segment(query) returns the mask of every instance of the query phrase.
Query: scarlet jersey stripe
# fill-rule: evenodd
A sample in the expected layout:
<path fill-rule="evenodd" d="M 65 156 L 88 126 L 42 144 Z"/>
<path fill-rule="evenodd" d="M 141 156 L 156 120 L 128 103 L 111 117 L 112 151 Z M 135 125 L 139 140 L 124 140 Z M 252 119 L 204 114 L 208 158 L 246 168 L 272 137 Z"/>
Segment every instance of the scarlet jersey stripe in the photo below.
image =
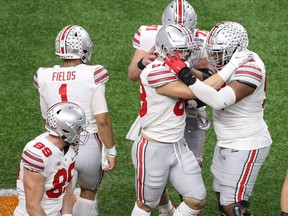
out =
<path fill-rule="evenodd" d="M 65 40 L 68 34 L 68 31 L 75 25 L 71 25 L 67 27 L 63 32 L 60 38 L 60 51 L 62 54 L 66 54 L 66 51 Z"/>
<path fill-rule="evenodd" d="M 44 170 L 44 166 L 39 166 L 35 164 L 31 163 L 31 162 L 26 160 L 22 157 L 23 162 L 29 165 L 29 168 L 32 168 L 33 171 L 35 168 L 39 170 Z M 23 165 L 26 167 L 28 166 Z"/>
<path fill-rule="evenodd" d="M 133 41 L 137 44 L 139 45 L 140 43 L 139 39 L 138 41 L 135 37 L 133 37 Z"/>
<path fill-rule="evenodd" d="M 34 86 L 38 88 L 39 88 L 38 80 L 38 76 L 37 71 L 34 75 L 33 80 Z"/>
<path fill-rule="evenodd" d="M 30 152 L 27 150 L 25 150 L 22 155 L 22 158 L 23 162 L 27 164 L 32 170 L 37 169 L 44 170 L 44 162 L 40 156 L 36 155 L 31 152 Z"/>
<path fill-rule="evenodd" d="M 176 10 L 177 14 L 177 23 L 179 24 L 183 24 L 184 20 L 183 22 L 183 13 L 184 9 L 183 11 L 184 0 L 178 0 L 177 2 L 177 6 Z"/>
<path fill-rule="evenodd" d="M 97 83 L 101 83 L 107 81 L 109 77 L 108 71 L 102 66 L 99 67 L 99 69 L 98 67 L 94 73 L 94 82 Z"/>
<path fill-rule="evenodd" d="M 37 157 L 31 154 L 26 150 L 25 152 L 24 150 L 24 155 L 29 157 L 31 159 L 41 163 L 45 163 L 44 162 L 41 158 L 42 157 Z"/>
<path fill-rule="evenodd" d="M 239 70 L 239 71 L 236 72 L 235 75 L 244 75 L 244 74 L 252 76 L 255 78 L 262 79 L 262 76 L 258 74 L 252 72 Z"/>
<path fill-rule="evenodd" d="M 166 84 L 172 81 L 175 81 L 179 79 L 171 72 L 171 71 L 166 68 L 162 68 L 159 70 L 155 70 L 148 74 L 147 78 L 148 84 L 152 86 L 153 87 L 158 87 Z"/>
<path fill-rule="evenodd" d="M 240 80 L 248 82 L 256 85 L 257 86 L 258 86 L 263 78 L 263 74 L 260 68 L 256 66 L 252 65 L 244 65 L 240 67 L 239 67 L 235 73 L 234 77 L 236 80 Z"/>
<path fill-rule="evenodd" d="M 247 161 L 243 169 L 241 177 L 239 181 L 238 182 L 235 194 L 236 202 L 238 202 L 243 201 L 246 188 L 246 186 L 248 182 L 252 172 L 254 163 L 256 160 L 259 150 L 255 149 L 257 150 L 254 150 L 250 151 Z"/>
<path fill-rule="evenodd" d="M 143 184 L 145 180 L 145 157 L 148 141 L 143 138 L 138 142 L 140 142 L 137 147 L 137 151 L 136 155 L 137 159 L 137 180 L 138 178 L 137 185 L 137 197 L 139 200 L 139 201 L 144 203 L 144 184 Z"/>
<path fill-rule="evenodd" d="M 169 70 L 165 70 L 161 71 L 156 71 L 152 73 L 151 73 L 147 76 L 150 77 L 164 74 L 171 74 L 171 71 Z"/>
<path fill-rule="evenodd" d="M 151 85 L 157 83 L 165 82 L 165 84 L 169 82 L 166 81 L 175 80 L 175 77 L 167 77 L 165 78 L 160 78 L 156 80 L 150 81 L 147 83 Z"/>

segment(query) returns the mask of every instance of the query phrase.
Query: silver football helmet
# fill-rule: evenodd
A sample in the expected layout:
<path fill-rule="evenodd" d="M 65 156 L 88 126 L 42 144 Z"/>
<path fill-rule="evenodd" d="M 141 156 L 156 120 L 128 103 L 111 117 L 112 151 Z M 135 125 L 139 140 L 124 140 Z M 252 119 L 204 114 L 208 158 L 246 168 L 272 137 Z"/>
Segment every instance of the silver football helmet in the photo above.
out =
<path fill-rule="evenodd" d="M 206 49 L 210 63 L 219 70 L 229 62 L 233 54 L 237 49 L 240 51 L 245 50 L 248 46 L 249 41 L 247 32 L 244 27 L 240 24 L 235 22 L 227 21 L 223 21 L 214 26 L 210 32 L 207 37 L 206 45 Z"/>
<path fill-rule="evenodd" d="M 182 60 L 186 61 L 191 55 L 191 54 L 195 54 L 199 49 L 199 47 L 198 46 L 194 44 L 194 40 L 193 35 L 190 30 L 186 27 L 182 25 L 177 24 L 175 25 L 166 25 L 161 28 L 158 32 L 156 36 L 155 48 L 157 53 L 163 58 L 166 59 L 169 53 L 171 56 L 175 56 L 174 53 L 175 49 L 179 54 Z"/>
<path fill-rule="evenodd" d="M 168 4 L 164 11 L 162 15 L 162 23 L 163 25 L 174 24 L 180 24 L 184 25 L 188 28 L 193 32 L 196 26 L 197 22 L 197 15 L 193 7 L 185 0 L 174 0 L 169 4 Z"/>
<path fill-rule="evenodd" d="M 85 129 L 88 125 L 88 121 L 84 112 L 79 106 L 73 103 L 67 102 L 62 102 L 56 104 L 48 109 L 46 119 L 46 124 L 45 126 L 49 133 L 52 135 L 61 137 L 62 139 L 70 144 L 76 145 L 79 144 L 85 144 L 87 140 L 89 133 Z M 86 138 L 80 142 L 80 135 L 82 131 Z"/>
<path fill-rule="evenodd" d="M 93 44 L 90 37 L 88 33 L 83 27 L 75 25 L 71 25 L 64 27 L 58 34 L 55 40 L 55 53 L 58 58 L 63 59 L 80 59 L 84 63 L 89 63 L 91 58 Z"/>

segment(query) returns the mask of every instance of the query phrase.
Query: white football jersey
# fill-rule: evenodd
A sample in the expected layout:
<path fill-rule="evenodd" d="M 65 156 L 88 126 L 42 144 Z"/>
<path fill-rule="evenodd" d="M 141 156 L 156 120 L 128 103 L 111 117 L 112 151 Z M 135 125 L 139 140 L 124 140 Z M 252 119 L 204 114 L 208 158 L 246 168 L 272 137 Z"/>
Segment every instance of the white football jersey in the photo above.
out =
<path fill-rule="evenodd" d="M 140 49 L 143 50 L 147 52 L 155 45 L 156 37 L 156 36 L 158 32 L 163 26 L 161 25 L 154 25 L 148 26 L 142 25 L 134 35 L 133 39 L 132 40 L 133 47 L 136 49 Z"/>
<path fill-rule="evenodd" d="M 264 106 L 266 98 L 266 72 L 264 64 L 257 54 L 253 53 L 253 60 L 244 65 L 240 66 L 234 73 L 227 82 L 228 83 L 234 80 L 237 80 L 241 82 L 257 86 L 254 92 L 240 101 L 222 110 L 213 110 L 213 116 L 215 132 L 216 132 L 219 146 L 241 150 L 249 150 L 269 146 L 272 142 L 267 126 L 263 118 L 264 112 Z"/>
<path fill-rule="evenodd" d="M 65 187 L 68 185 L 72 178 L 75 164 L 75 160 L 78 152 L 74 150 L 72 145 L 70 145 L 68 150 L 65 154 L 57 147 L 52 143 L 47 140 L 48 133 L 44 133 L 33 140 L 27 143 L 23 151 L 21 160 L 20 165 L 19 175 L 17 181 L 17 186 L 18 196 L 19 202 L 17 208 L 15 209 L 16 215 L 28 215 L 26 209 L 25 194 L 24 190 L 23 179 L 24 167 L 32 171 L 40 173 L 45 177 L 45 186 L 43 196 L 41 201 L 41 205 L 47 215 L 52 216 L 57 216 L 62 207 L 62 201 L 65 194 Z"/>
<path fill-rule="evenodd" d="M 47 105 L 45 110 L 41 106 L 42 115 L 45 119 L 47 109 L 58 102 L 67 101 L 75 103 L 79 105 L 84 110 L 90 125 L 87 127 L 87 131 L 91 133 L 96 133 L 98 132 L 96 124 L 95 114 L 98 114 L 108 112 L 108 109 L 105 97 L 105 84 L 109 77 L 108 71 L 102 65 L 92 65 L 80 64 L 80 65 L 68 67 L 62 67 L 57 65 L 52 67 L 43 67 L 38 69 L 34 76 L 34 85 L 38 88 L 40 95 L 45 101 Z M 91 100 L 94 99 L 96 94 L 96 102 Z"/>
<path fill-rule="evenodd" d="M 167 67 L 163 65 L 165 64 L 157 59 L 155 61 L 145 67 L 140 76 L 140 99 L 141 103 L 140 114 L 140 123 L 143 133 L 149 137 L 157 141 L 162 142 L 178 142 L 182 138 L 184 134 L 185 120 L 184 101 L 180 99 L 176 98 L 169 97 L 157 94 L 155 88 L 177 80 L 178 80 L 177 76 Z"/>

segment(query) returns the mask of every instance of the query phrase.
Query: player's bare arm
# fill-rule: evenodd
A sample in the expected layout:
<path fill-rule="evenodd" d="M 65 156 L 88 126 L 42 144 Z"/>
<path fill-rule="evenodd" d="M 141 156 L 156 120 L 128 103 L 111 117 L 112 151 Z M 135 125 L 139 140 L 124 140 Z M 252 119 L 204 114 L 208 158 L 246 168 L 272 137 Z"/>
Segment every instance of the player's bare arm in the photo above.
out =
<path fill-rule="evenodd" d="M 186 99 L 193 99 L 197 97 L 193 94 L 193 93 L 183 82 L 179 81 L 175 81 L 156 88 L 156 91 L 158 94 L 167 96 L 172 97 Z"/>
<path fill-rule="evenodd" d="M 95 115 L 96 120 L 97 124 L 98 131 L 101 138 L 107 150 L 115 148 L 114 139 L 112 128 L 112 124 L 109 113 L 107 112 L 105 113 L 103 113 Z M 109 166 L 104 169 L 106 171 L 112 171 L 116 166 L 116 154 L 114 155 L 109 155 L 109 152 L 107 158 L 107 159 Z"/>
<path fill-rule="evenodd" d="M 41 174 L 37 172 L 32 171 L 25 168 L 24 171 L 24 186 L 26 201 L 26 208 L 29 215 L 33 216 L 35 215 L 40 216 L 44 216 L 46 215 L 42 207 L 41 206 L 41 200 L 43 196 L 44 191 L 45 177 Z"/>
<path fill-rule="evenodd" d="M 73 203 L 72 202 L 73 193 L 72 184 L 72 180 L 71 180 L 68 186 L 65 188 L 66 192 L 63 199 L 63 205 L 61 211 L 61 215 L 68 214 L 72 214 Z"/>
<path fill-rule="evenodd" d="M 130 64 L 128 68 L 128 76 L 131 81 L 137 81 L 139 80 L 141 71 L 149 64 L 156 59 L 156 57 L 155 52 L 154 54 L 155 49 L 153 46 L 149 51 L 148 53 L 144 51 L 139 49 L 135 49 L 135 52 Z"/>
<path fill-rule="evenodd" d="M 139 80 L 140 75 L 141 71 L 137 66 L 138 63 L 140 59 L 144 57 L 144 56 L 148 53 L 144 51 L 139 49 L 135 49 L 134 55 L 132 59 L 128 68 L 128 76 L 130 80 L 135 82 Z"/>
<path fill-rule="evenodd" d="M 256 86 L 252 86 L 235 80 L 235 81 L 230 82 L 229 85 L 233 90 L 235 94 L 236 98 L 236 102 L 238 102 L 244 98 L 252 94 L 255 90 Z"/>

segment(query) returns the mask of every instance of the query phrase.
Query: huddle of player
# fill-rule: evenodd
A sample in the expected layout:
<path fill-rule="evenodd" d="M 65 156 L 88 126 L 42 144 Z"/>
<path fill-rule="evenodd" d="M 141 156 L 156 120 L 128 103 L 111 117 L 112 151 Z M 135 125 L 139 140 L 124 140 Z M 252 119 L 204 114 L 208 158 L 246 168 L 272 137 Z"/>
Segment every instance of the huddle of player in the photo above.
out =
<path fill-rule="evenodd" d="M 152 210 L 157 207 L 161 216 L 184 216 L 203 215 L 202 210 L 206 203 L 206 191 L 201 172 L 205 139 L 205 132 L 210 128 L 210 121 L 205 112 L 205 107 L 210 106 L 213 110 L 213 125 L 217 137 L 211 169 L 214 178 L 213 187 L 219 203 L 219 209 L 222 215 L 231 216 L 247 216 L 251 215 L 248 211 L 249 201 L 258 173 L 268 154 L 272 141 L 263 114 L 266 96 L 266 73 L 264 64 L 257 54 L 247 49 L 249 41 L 247 32 L 241 24 L 231 21 L 218 22 L 210 31 L 196 29 L 197 15 L 191 4 L 184 0 L 173 0 L 165 9 L 162 16 L 162 25 L 141 26 L 133 37 L 134 55 L 128 68 L 128 76 L 133 81 L 139 81 L 141 107 L 138 116 L 127 135 L 127 139 L 133 140 L 132 153 L 132 161 L 135 168 L 135 182 L 136 200 L 131 216 L 150 216 Z M 34 77 L 34 84 L 39 91 L 42 116 L 46 121 L 46 132 L 29 142 L 23 150 L 17 187 L 20 202 L 14 212 L 14 216 L 26 215 L 75 216 L 94 216 L 98 214 L 96 195 L 104 173 L 113 170 L 116 165 L 116 149 L 105 94 L 106 83 L 109 77 L 108 71 L 101 65 L 89 65 L 93 44 L 87 31 L 82 26 L 68 25 L 61 30 L 55 39 L 56 56 L 64 61 L 62 66 L 56 65 L 49 68 L 39 68 Z M 168 180 L 179 193 L 182 202 L 175 208 L 171 203 L 166 186 Z M 81 190 L 74 206 L 71 201 L 73 190 L 78 180 Z"/>
<path fill-rule="evenodd" d="M 197 18 L 194 8 L 185 0 L 174 0 L 165 9 L 162 15 L 162 25 L 141 26 L 135 34 L 132 42 L 135 49 L 134 55 L 128 69 L 129 78 L 133 81 L 139 81 L 141 105 L 139 115 L 128 133 L 126 138 L 134 141 L 132 149 L 132 158 L 135 169 L 135 186 L 137 198 L 132 214 L 134 216 L 150 215 L 152 210 L 158 206 L 160 215 L 177 215 L 181 216 L 196 215 L 203 215 L 201 210 L 206 204 L 206 192 L 201 173 L 201 167 L 203 162 L 204 132 L 209 129 L 210 122 L 205 113 L 205 105 L 211 106 L 213 110 L 213 125 L 217 137 L 211 169 L 214 178 L 213 187 L 219 203 L 219 209 L 222 215 L 232 216 L 251 215 L 247 210 L 250 197 L 260 169 L 268 154 L 272 141 L 266 124 L 263 118 L 263 113 L 266 96 L 266 73 L 264 64 L 256 53 L 248 50 L 248 33 L 240 23 L 229 21 L 223 21 L 216 24 L 209 32 L 196 29 Z M 175 209 L 172 205 L 165 186 L 168 179 L 180 195 L 183 202 Z"/>

